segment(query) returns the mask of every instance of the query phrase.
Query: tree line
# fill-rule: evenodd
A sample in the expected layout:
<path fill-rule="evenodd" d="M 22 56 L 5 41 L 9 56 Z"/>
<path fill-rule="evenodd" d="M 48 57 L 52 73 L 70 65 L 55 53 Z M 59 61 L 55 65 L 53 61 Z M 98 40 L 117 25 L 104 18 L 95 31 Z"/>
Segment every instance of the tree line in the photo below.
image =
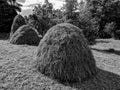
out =
<path fill-rule="evenodd" d="M 48 29 L 57 24 L 62 23 L 69 23 L 73 24 L 78 27 L 82 29 L 85 36 L 88 40 L 92 42 L 93 41 L 97 38 L 111 38 L 120 39 L 119 35 L 120 29 L 120 22 L 119 24 L 120 18 L 120 1 L 118 0 L 87 0 L 86 3 L 82 1 L 83 2 L 78 3 L 77 0 L 65 0 L 66 4 L 60 9 L 55 9 L 53 8 L 53 4 L 46 0 L 44 5 L 42 5 L 40 4 L 34 7 L 33 12 L 31 15 L 27 16 L 24 17 L 27 24 L 36 28 L 41 35 L 44 35 Z M 3 32 L 9 32 L 10 30 L 11 23 L 13 20 L 15 15 L 17 15 L 17 12 L 21 10 L 20 8 L 21 6 L 20 4 L 16 4 L 16 0 L 2 0 L 4 1 L 0 1 L 0 19 L 1 17 L 0 23 L 0 27 L 4 27 L 4 29 L 0 31 Z"/>

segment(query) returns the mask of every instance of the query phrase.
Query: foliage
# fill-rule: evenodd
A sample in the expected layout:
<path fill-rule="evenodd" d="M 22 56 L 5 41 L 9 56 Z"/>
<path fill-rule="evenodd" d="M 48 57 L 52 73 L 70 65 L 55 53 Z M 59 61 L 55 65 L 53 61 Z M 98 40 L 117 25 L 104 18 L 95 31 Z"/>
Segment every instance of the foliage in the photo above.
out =
<path fill-rule="evenodd" d="M 6 33 L 10 32 L 10 29 L 14 18 L 17 14 L 17 11 L 20 11 L 20 4 L 14 2 L 12 5 L 12 0 L 11 1 L 10 3 L 8 0 L 1 0 L 0 3 L 0 28 L 1 28 L 0 32 L 6 32 Z"/>
<path fill-rule="evenodd" d="M 70 19 L 73 18 L 73 15 L 75 11 L 77 8 L 77 0 L 65 0 L 66 4 L 65 5 L 65 9 L 66 19 Z"/>
<path fill-rule="evenodd" d="M 95 40 L 98 36 L 98 30 L 99 26 L 96 18 L 92 18 L 91 15 L 92 14 L 88 11 L 87 7 L 86 9 L 84 9 L 81 11 L 80 12 L 78 19 L 79 20 L 78 23 L 79 21 L 78 27 L 82 29 L 84 34 L 87 39 L 89 43 L 89 44 L 93 44 L 95 41 Z"/>
<path fill-rule="evenodd" d="M 116 27 L 117 29 L 120 28 L 119 22 L 120 20 L 120 14 L 119 16 L 120 12 L 120 1 L 118 0 L 91 0 L 90 3 L 89 8 L 93 18 L 98 18 L 99 28 L 99 37 L 105 38 L 109 36 L 108 35 L 104 30 L 106 29 L 104 29 L 106 24 L 111 22 L 115 22 L 116 23 Z"/>
<path fill-rule="evenodd" d="M 116 27 L 116 23 L 112 22 L 111 23 L 107 23 L 105 26 L 105 30 L 104 31 L 108 33 L 110 35 L 112 35 L 110 36 L 114 38 L 115 33 L 116 31 L 115 32 L 116 28 L 115 25 Z"/>
<path fill-rule="evenodd" d="M 52 11 L 53 7 L 51 3 L 47 3 L 43 5 L 38 4 L 40 5 L 34 7 L 33 12 L 33 14 L 31 15 L 29 15 L 28 20 L 28 24 L 32 26 L 37 29 L 40 34 L 44 35 L 48 29 L 54 25 L 53 21 L 51 19 L 53 16 Z"/>

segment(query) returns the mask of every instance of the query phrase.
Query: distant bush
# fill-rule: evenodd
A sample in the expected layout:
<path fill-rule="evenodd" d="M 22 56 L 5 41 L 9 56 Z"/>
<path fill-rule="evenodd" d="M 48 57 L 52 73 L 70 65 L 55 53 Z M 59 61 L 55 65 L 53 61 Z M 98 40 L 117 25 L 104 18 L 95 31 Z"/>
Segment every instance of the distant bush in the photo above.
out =
<path fill-rule="evenodd" d="M 38 47 L 37 58 L 36 62 L 36 66 L 41 73 L 47 76 L 57 80 L 61 82 L 68 82 L 72 83 L 77 82 L 81 82 L 85 80 L 85 79 L 88 80 L 93 76 L 96 74 L 96 64 L 94 58 L 90 49 L 87 44 L 87 42 L 83 34 L 82 35 L 82 30 L 75 26 L 71 24 L 65 23 L 61 24 L 59 24 L 55 26 L 54 26 L 50 29 L 47 32 L 41 41 Z"/>
<path fill-rule="evenodd" d="M 19 28 L 18 29 L 12 36 L 10 39 L 10 43 L 19 45 L 20 43 L 20 45 L 23 44 L 34 45 L 38 45 L 40 41 L 40 38 L 41 40 L 42 36 L 40 36 L 36 29 L 35 29 L 28 25 L 24 25 Z"/>
<path fill-rule="evenodd" d="M 109 35 L 114 38 L 115 38 L 116 26 L 117 25 L 113 22 L 109 23 L 108 22 L 105 26 L 105 27 L 104 31 Z"/>
<path fill-rule="evenodd" d="M 25 21 L 24 17 L 20 15 L 17 15 L 14 19 L 11 29 L 10 36 L 11 38 L 12 36 L 17 29 L 21 26 L 26 24 Z"/>

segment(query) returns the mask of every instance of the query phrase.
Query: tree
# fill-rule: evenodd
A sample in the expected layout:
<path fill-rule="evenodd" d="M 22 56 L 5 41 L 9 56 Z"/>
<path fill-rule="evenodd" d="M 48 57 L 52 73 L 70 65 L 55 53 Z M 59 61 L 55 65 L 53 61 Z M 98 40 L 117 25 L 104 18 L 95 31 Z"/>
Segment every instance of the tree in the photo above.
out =
<path fill-rule="evenodd" d="M 5 32 L 9 33 L 10 32 L 12 23 L 14 18 L 17 14 L 17 11 L 21 11 L 20 7 L 21 5 L 14 0 L 3 0 L 1 1 L 0 2 L 0 28 L 2 28 L 0 31 L 1 32 Z"/>
<path fill-rule="evenodd" d="M 65 8 L 66 19 L 70 19 L 74 17 L 73 15 L 75 11 L 77 8 L 77 0 L 65 0 L 66 3 Z"/>
<path fill-rule="evenodd" d="M 46 0 L 44 4 L 43 5 L 39 4 L 39 5 L 34 7 L 33 12 L 33 14 L 31 15 L 29 15 L 28 20 L 28 24 L 32 26 L 36 29 L 37 29 L 40 34 L 43 35 L 45 34 L 48 29 L 52 26 L 53 26 L 53 23 L 51 19 L 53 18 L 53 7 L 52 3 L 49 3 L 48 0 Z"/>
<path fill-rule="evenodd" d="M 21 12 L 21 8 L 19 7 L 23 6 L 17 2 L 15 1 L 17 0 L 7 0 L 7 1 L 11 7 L 12 8 L 19 12 Z"/>
<path fill-rule="evenodd" d="M 117 28 L 120 28 L 119 24 L 120 18 L 119 13 L 120 15 L 120 1 L 118 0 L 91 0 L 90 3 L 90 7 L 89 7 L 91 14 L 92 12 L 92 17 L 94 18 L 98 18 L 99 28 L 99 37 L 105 38 L 109 36 L 108 35 L 104 30 L 106 23 L 115 22 L 117 25 L 116 24 Z"/>
<path fill-rule="evenodd" d="M 86 37 L 89 43 L 90 44 L 94 44 L 95 43 L 95 39 L 99 36 L 98 35 L 99 26 L 97 18 L 92 18 L 92 14 L 90 13 L 89 8 L 85 7 L 87 8 L 85 8 L 81 10 L 80 9 L 78 20 L 79 20 L 78 23 L 79 21 L 78 27 L 82 29 L 85 37 Z"/>

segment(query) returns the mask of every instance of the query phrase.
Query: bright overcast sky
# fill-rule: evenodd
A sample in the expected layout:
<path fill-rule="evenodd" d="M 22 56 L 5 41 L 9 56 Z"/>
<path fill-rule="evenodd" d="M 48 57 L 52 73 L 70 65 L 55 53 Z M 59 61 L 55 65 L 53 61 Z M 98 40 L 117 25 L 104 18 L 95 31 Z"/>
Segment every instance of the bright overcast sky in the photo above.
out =
<path fill-rule="evenodd" d="M 23 5 L 23 7 L 21 8 L 26 9 L 30 8 L 31 7 L 26 7 L 29 5 L 41 3 L 42 5 L 44 2 L 44 0 L 17 0 L 17 1 L 22 3 Z M 53 4 L 54 8 L 59 8 L 64 4 L 63 0 L 49 0 L 49 2 Z"/>
<path fill-rule="evenodd" d="M 26 6 L 29 6 L 27 5 L 40 3 L 43 4 L 44 2 L 44 0 L 16 0 L 19 2 L 23 3 L 23 9 L 25 9 L 30 8 Z M 65 0 L 47 0 L 51 3 L 53 3 L 54 8 L 59 8 L 66 2 L 62 2 Z M 82 0 L 77 0 L 80 1 Z"/>

